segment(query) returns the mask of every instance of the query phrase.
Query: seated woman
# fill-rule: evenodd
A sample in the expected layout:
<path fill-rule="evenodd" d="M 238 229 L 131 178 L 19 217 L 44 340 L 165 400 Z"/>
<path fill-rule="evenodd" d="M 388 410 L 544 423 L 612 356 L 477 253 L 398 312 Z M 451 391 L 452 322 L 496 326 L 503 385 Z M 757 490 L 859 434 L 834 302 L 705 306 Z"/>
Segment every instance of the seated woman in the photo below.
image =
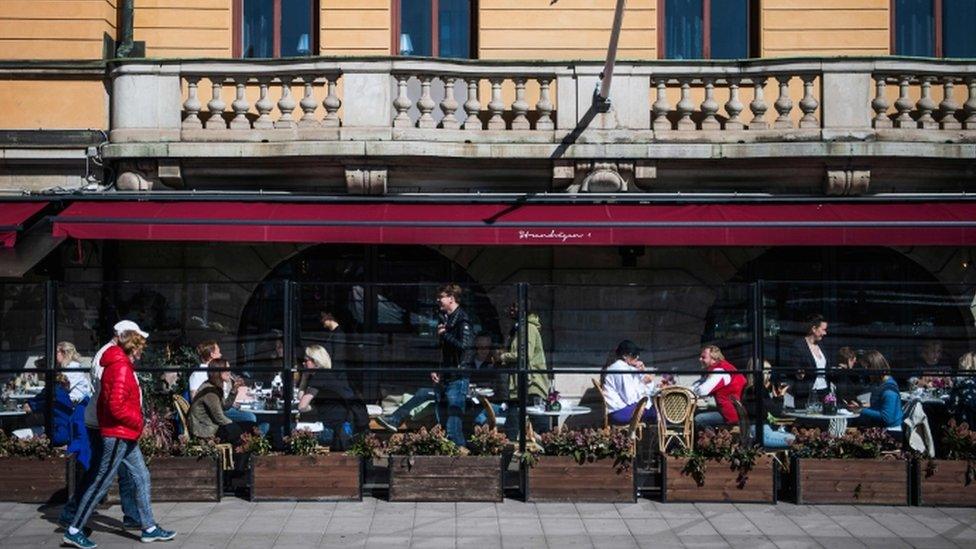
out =
<path fill-rule="evenodd" d="M 58 343 L 56 347 L 56 360 L 60 368 L 69 370 L 64 373 L 68 386 L 69 395 L 72 402 L 76 404 L 92 396 L 93 390 L 89 374 L 81 370 L 82 366 L 80 362 L 81 358 L 74 344 L 66 341 Z"/>
<path fill-rule="evenodd" d="M 764 402 L 764 409 L 767 413 L 767 418 L 777 419 L 783 416 L 784 403 L 789 391 L 789 386 L 782 380 L 778 380 L 774 387 L 772 379 L 772 366 L 768 361 L 764 361 L 763 374 L 763 380 L 764 390 L 763 394 Z M 784 430 L 782 426 L 775 428 L 766 421 L 763 426 L 763 444 L 766 449 L 787 449 L 795 439 L 794 435 Z M 753 437 L 755 432 L 752 427 Z"/>
<path fill-rule="evenodd" d="M 968 352 L 961 356 L 958 363 L 958 370 L 961 375 L 956 377 L 949 399 L 947 408 L 949 413 L 959 422 L 965 422 L 972 426 L 976 427 L 976 353 Z"/>
<path fill-rule="evenodd" d="M 299 401 L 300 421 L 321 422 L 324 429 L 318 434 L 319 442 L 336 450 L 343 450 L 347 448 L 350 439 L 354 434 L 368 429 L 369 419 L 365 405 L 349 384 L 345 374 L 330 371 L 332 366 L 331 357 L 324 347 L 317 345 L 306 347 L 304 363 L 309 370 L 303 380 Z"/>
<path fill-rule="evenodd" d="M 849 423 L 861 427 L 881 427 L 891 431 L 901 431 L 903 415 L 898 385 L 894 378 L 890 374 L 890 365 L 881 353 L 876 350 L 869 350 L 860 359 L 861 366 L 867 371 L 870 381 L 875 385 L 871 391 L 870 406 L 864 409 L 858 401 L 848 403 L 848 408 L 853 412 L 860 412 L 860 416 Z"/>
<path fill-rule="evenodd" d="M 62 446 L 68 444 L 71 440 L 71 418 L 75 405 L 70 398 L 68 389 L 69 383 L 66 377 L 59 373 L 55 379 L 52 424 L 53 432 L 49 437 L 53 446 Z M 45 388 L 37 395 L 26 402 L 23 406 L 24 412 L 28 415 L 24 422 L 36 436 L 43 435 L 46 423 L 46 401 L 48 388 Z"/>
<path fill-rule="evenodd" d="M 692 391 L 700 397 L 714 396 L 718 411 L 706 412 L 696 415 L 695 424 L 700 427 L 738 424 L 739 416 L 731 399 L 741 400 L 743 391 L 747 383 L 746 378 L 730 363 L 726 360 L 721 350 L 716 345 L 710 345 L 702 348 L 699 360 L 706 373 L 692 385 Z"/>
<path fill-rule="evenodd" d="M 857 354 L 849 347 L 845 346 L 838 349 L 837 354 L 836 367 L 831 370 L 828 376 L 840 405 L 845 407 L 848 402 L 857 402 L 857 397 L 861 394 L 869 391 L 869 387 L 864 382 L 857 366 Z"/>
<path fill-rule="evenodd" d="M 208 369 L 206 381 L 200 385 L 193 398 L 188 417 L 190 433 L 195 437 L 204 438 L 211 438 L 216 437 L 223 441 L 236 445 L 240 443 L 240 439 L 242 434 L 251 432 L 257 425 L 253 422 L 235 422 L 226 416 L 224 412 L 224 393 L 223 388 L 224 382 L 230 380 L 230 372 L 217 370 L 214 368 L 226 368 L 227 364 L 222 365 L 214 360 Z"/>
<path fill-rule="evenodd" d="M 629 339 L 619 342 L 612 357 L 616 360 L 608 361 L 601 373 L 601 381 L 609 419 L 612 424 L 625 425 L 629 423 L 639 400 L 646 396 L 650 397 L 660 391 L 660 383 L 651 373 L 646 373 L 646 367 L 639 357 L 642 349 Z M 654 424 L 657 420 L 655 409 L 649 403 L 641 418 L 642 422 Z"/>

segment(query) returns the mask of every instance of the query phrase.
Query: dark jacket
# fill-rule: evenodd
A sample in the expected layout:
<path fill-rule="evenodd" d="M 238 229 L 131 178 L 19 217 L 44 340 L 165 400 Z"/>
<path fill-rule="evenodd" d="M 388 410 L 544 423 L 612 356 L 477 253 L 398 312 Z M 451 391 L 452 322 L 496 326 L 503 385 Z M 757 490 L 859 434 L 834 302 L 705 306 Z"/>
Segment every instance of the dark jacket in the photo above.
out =
<path fill-rule="evenodd" d="M 449 373 L 458 368 L 473 368 L 475 355 L 474 344 L 474 330 L 465 311 L 459 306 L 454 312 L 446 316 L 443 320 L 446 330 L 440 337 L 440 342 L 442 353 L 441 367 L 444 377 L 461 377 L 458 375 Z"/>
<path fill-rule="evenodd" d="M 337 432 L 341 431 L 342 424 L 348 422 L 356 433 L 368 429 L 369 419 L 364 402 L 350 386 L 346 377 L 343 373 L 333 372 L 326 370 L 316 370 L 308 376 L 305 390 L 313 396 L 311 412 L 302 413 L 302 421 L 319 421 Z"/>
<path fill-rule="evenodd" d="M 839 368 L 839 366 L 834 366 L 828 370 L 828 382 L 834 384 L 835 388 L 835 393 L 838 399 L 838 403 L 841 407 L 845 402 L 856 400 L 857 396 L 870 390 L 870 388 L 861 374 L 864 370 Z"/>
<path fill-rule="evenodd" d="M 234 423 L 224 414 L 223 388 L 212 386 L 208 380 L 202 384 L 194 397 L 188 414 L 189 428 L 192 436 L 202 438 L 213 438 L 220 427 Z"/>
<path fill-rule="evenodd" d="M 60 384 L 55 384 L 55 389 L 53 407 L 51 442 L 52 446 L 60 446 L 68 444 L 71 439 L 71 418 L 74 411 L 75 405 L 70 399 L 69 394 Z M 46 411 L 47 388 L 27 402 L 31 410 L 44 416 Z"/>
<path fill-rule="evenodd" d="M 817 377 L 817 370 L 816 361 L 804 337 L 800 337 L 793 342 L 788 351 L 785 367 L 799 369 L 794 371 L 780 372 L 777 376 L 774 371 L 774 382 L 781 382 L 790 385 L 790 391 L 796 399 L 805 401 L 809 394 Z M 826 358 L 827 352 L 821 347 Z"/>

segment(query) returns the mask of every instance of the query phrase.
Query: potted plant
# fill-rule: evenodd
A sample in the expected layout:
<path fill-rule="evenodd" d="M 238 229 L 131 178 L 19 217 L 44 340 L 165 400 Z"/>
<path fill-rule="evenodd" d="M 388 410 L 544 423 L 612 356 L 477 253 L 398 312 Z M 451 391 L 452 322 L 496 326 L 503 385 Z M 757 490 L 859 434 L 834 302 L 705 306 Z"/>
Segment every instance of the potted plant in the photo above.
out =
<path fill-rule="evenodd" d="M 824 415 L 837 415 L 837 399 L 834 393 L 829 393 L 823 397 L 823 406 L 822 411 Z"/>
<path fill-rule="evenodd" d="M 775 487 L 776 461 L 756 446 L 742 446 L 734 435 L 727 429 L 705 429 L 698 434 L 697 443 L 694 449 L 680 449 L 665 457 L 662 478 L 662 499 L 666 502 L 752 502 L 775 503 L 776 499 Z"/>
<path fill-rule="evenodd" d="M 931 459 L 919 460 L 920 467 L 916 474 L 918 490 L 918 504 L 923 505 L 954 506 L 976 506 L 976 431 L 970 429 L 967 423 L 958 424 L 951 418 L 944 428 L 943 442 L 946 452 L 946 459 L 939 460 Z"/>
<path fill-rule="evenodd" d="M 317 435 L 310 430 L 295 430 L 284 439 L 286 453 L 271 453 L 269 443 L 259 432 L 244 435 L 246 439 L 239 449 L 250 453 L 250 495 L 252 501 L 282 500 L 301 501 L 361 500 L 361 459 L 353 455 L 330 452 L 328 448 L 320 446 Z"/>
<path fill-rule="evenodd" d="M 792 473 L 794 480 L 797 503 L 830 504 L 871 504 L 904 505 L 908 503 L 909 462 L 901 452 L 898 444 L 884 429 L 872 428 L 858 431 L 849 431 L 840 437 L 832 437 L 818 429 L 800 429 L 791 448 L 793 459 Z"/>
<path fill-rule="evenodd" d="M 633 464 L 635 456 L 635 446 L 626 431 L 615 429 L 596 429 L 574 430 L 559 429 L 542 435 L 541 442 L 537 447 L 523 455 L 527 501 L 536 502 L 635 502 L 636 498 Z"/>
<path fill-rule="evenodd" d="M 503 477 L 502 454 L 508 442 L 504 434 L 485 426 L 478 426 L 468 442 L 468 448 L 460 448 L 446 437 L 443 427 L 436 426 L 429 430 L 424 428 L 412 433 L 399 433 L 392 436 L 384 448 L 389 457 L 390 487 L 390 501 L 493 501 L 498 502 L 503 500 Z"/>
<path fill-rule="evenodd" d="M 0 501 L 7 501 L 29 503 L 54 503 L 66 500 L 70 468 L 61 448 L 52 448 L 49 441 L 45 436 L 23 439 L 8 436 L 0 430 L 0 467 L 4 471 L 0 476 Z"/>

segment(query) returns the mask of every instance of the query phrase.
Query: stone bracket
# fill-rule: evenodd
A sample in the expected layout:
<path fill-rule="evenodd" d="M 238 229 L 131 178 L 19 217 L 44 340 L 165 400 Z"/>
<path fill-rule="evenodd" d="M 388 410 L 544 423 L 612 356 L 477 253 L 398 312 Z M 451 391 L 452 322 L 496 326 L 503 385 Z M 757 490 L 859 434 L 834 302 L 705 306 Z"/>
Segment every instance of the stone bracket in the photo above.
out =
<path fill-rule="evenodd" d="M 845 196 L 860 195 L 867 193 L 870 182 L 870 170 L 850 168 L 838 169 L 827 168 L 826 172 L 824 192 L 827 195 Z"/>
<path fill-rule="evenodd" d="M 388 170 L 386 167 L 347 167 L 345 170 L 345 176 L 348 194 L 365 195 L 383 195 L 387 193 Z"/>
<path fill-rule="evenodd" d="M 138 159 L 122 161 L 116 166 L 118 175 L 116 179 L 116 189 L 124 191 L 138 191 L 175 189 L 183 187 L 180 161 L 176 159 Z"/>
<path fill-rule="evenodd" d="M 598 161 L 579 161 L 557 160 L 553 166 L 553 188 L 571 194 L 594 193 L 625 193 L 646 191 L 656 176 L 656 163 L 638 160 Z"/>

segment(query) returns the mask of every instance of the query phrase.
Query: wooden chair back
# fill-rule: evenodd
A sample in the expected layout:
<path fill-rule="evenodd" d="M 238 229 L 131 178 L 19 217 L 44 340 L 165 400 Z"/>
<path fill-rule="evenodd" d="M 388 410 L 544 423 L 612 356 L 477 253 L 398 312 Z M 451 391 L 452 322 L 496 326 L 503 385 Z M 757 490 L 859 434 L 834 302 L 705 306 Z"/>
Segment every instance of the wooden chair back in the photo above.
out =
<path fill-rule="evenodd" d="M 478 400 L 486 414 L 487 418 L 486 425 L 492 429 L 496 429 L 497 425 L 497 419 L 493 408 L 491 404 L 486 397 L 482 395 L 478 395 Z"/>
<path fill-rule="evenodd" d="M 172 398 L 177 418 L 184 434 L 189 437 L 191 434 L 187 418 L 190 410 L 190 405 L 182 395 L 177 394 L 173 394 Z"/>
<path fill-rule="evenodd" d="M 738 425 L 740 444 L 745 447 L 752 447 L 753 434 L 750 428 L 749 414 L 745 407 L 740 400 L 733 398 L 731 400 L 738 416 Z"/>
<path fill-rule="evenodd" d="M 667 386 L 653 398 L 658 416 L 658 429 L 659 449 L 662 454 L 666 452 L 670 442 L 675 441 L 685 448 L 691 448 L 694 426 L 694 411 L 697 398 L 689 388 L 678 386 Z"/>
<path fill-rule="evenodd" d="M 643 429 L 642 417 L 647 407 L 649 399 L 646 395 L 639 400 L 628 424 L 627 431 L 632 441 L 642 437 Z"/>
<path fill-rule="evenodd" d="M 601 426 L 605 429 L 609 427 L 609 413 L 607 405 L 606 398 L 603 388 L 602 384 L 595 378 L 591 378 L 592 383 L 599 395 L 601 400 L 602 408 L 603 425 Z"/>

